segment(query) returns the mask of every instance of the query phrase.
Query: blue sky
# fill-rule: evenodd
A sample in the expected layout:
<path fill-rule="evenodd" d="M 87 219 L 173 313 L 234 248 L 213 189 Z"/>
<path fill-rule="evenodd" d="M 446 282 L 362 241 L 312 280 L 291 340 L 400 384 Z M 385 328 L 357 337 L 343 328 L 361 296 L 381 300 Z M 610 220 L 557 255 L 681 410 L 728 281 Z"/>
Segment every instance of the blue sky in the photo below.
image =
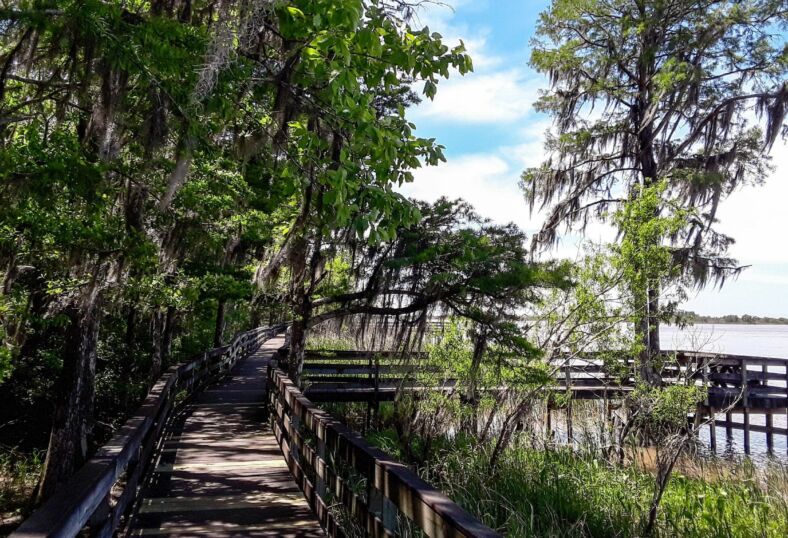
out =
<path fill-rule="evenodd" d="M 464 40 L 474 61 L 474 72 L 462 78 L 456 74 L 440 84 L 435 101 L 425 101 L 409 112 L 421 136 L 435 137 L 446 147 L 447 164 L 417 170 L 415 182 L 402 188 L 404 194 L 431 201 L 440 196 L 461 197 L 473 203 L 479 213 L 498 222 L 514 222 L 531 234 L 540 228 L 540 214 L 530 215 L 517 183 L 523 168 L 540 164 L 544 155 L 542 144 L 544 132 L 550 127 L 550 119 L 533 111 L 532 105 L 540 90 L 547 87 L 547 80 L 528 67 L 529 45 L 539 13 L 549 4 L 544 0 L 448 0 L 449 7 L 436 5 L 421 9 L 416 22 L 441 33 L 449 46 Z M 736 280 L 728 282 L 721 290 L 706 288 L 688 302 L 686 308 L 705 314 L 749 314 L 788 317 L 788 191 L 788 144 L 777 142 L 772 152 L 775 171 L 763 186 L 746 188 L 734 194 L 720 209 L 720 229 L 738 240 L 730 252 L 743 264 L 751 266 Z M 575 259 L 581 236 L 568 233 L 551 255 Z M 585 233 L 585 238 L 594 241 L 612 241 L 611 229 L 601 224 L 591 224 Z"/>

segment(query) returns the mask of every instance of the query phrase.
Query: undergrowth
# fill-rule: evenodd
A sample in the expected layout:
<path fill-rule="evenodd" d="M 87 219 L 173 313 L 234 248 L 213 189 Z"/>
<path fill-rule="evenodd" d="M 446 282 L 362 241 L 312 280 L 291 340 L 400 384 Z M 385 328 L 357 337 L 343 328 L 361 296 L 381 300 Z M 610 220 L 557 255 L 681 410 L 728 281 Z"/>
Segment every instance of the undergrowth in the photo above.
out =
<path fill-rule="evenodd" d="M 613 465 L 599 458 L 580 454 L 568 448 L 536 449 L 524 444 L 514 445 L 505 452 L 494 471 L 490 471 L 488 449 L 456 438 L 433 445 L 433 452 L 420 470 L 423 477 L 485 523 L 509 536 L 570 537 L 641 537 L 655 479 L 649 472 L 630 466 Z M 746 461 L 735 465 L 725 473 L 715 473 L 713 481 L 675 473 L 668 486 L 660 508 L 656 536 L 707 537 L 788 537 L 788 479 L 784 466 L 777 464 L 761 473 Z M 369 435 L 370 441 L 397 457 L 402 455 L 394 432 L 386 431 Z"/>
<path fill-rule="evenodd" d="M 35 451 L 30 454 L 23 454 L 11 449 L 0 448 L 0 535 L 5 535 L 6 531 L 15 526 L 19 523 L 29 507 L 30 499 L 39 477 L 43 460 L 43 452 Z"/>

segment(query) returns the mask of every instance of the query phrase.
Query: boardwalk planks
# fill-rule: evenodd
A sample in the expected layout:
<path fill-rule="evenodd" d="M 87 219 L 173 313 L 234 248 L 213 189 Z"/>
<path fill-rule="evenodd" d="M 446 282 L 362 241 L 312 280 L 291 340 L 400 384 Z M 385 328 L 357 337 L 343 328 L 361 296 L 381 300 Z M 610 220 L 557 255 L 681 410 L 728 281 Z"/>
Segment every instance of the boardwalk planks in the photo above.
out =
<path fill-rule="evenodd" d="M 199 536 L 285 536 L 307 538 L 325 535 L 292 477 L 272 432 L 265 424 L 265 378 L 268 361 L 284 339 L 278 337 L 267 342 L 256 352 L 236 365 L 230 376 L 199 394 L 173 416 L 165 429 L 155 464 L 148 473 L 127 532 L 128 536 L 181 535 Z"/>
<path fill-rule="evenodd" d="M 156 383 L 139 409 L 104 447 L 11 535 L 15 538 L 74 537 L 89 525 L 91 535 L 111 536 L 135 497 L 137 485 L 159 439 L 159 434 L 167 421 L 177 395 L 182 391 L 192 393 L 210 381 L 227 372 L 237 360 L 282 329 L 282 327 L 256 329 L 237 335 L 229 345 L 216 348 L 185 363 L 170 368 Z"/>

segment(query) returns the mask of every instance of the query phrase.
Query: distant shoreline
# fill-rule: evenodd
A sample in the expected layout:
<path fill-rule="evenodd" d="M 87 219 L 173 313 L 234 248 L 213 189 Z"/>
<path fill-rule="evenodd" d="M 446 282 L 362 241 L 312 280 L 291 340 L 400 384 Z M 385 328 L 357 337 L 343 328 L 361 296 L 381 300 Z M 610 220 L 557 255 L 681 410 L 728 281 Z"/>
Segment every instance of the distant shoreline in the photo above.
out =
<path fill-rule="evenodd" d="M 696 314 L 693 312 L 687 312 L 683 314 L 686 322 L 693 324 L 726 324 L 749 325 L 788 325 L 788 318 L 784 317 L 754 316 L 745 314 L 741 316 L 735 315 L 713 316 L 705 316 Z"/>
<path fill-rule="evenodd" d="M 693 320 L 686 325 L 689 327 L 697 325 L 728 325 L 751 326 L 788 326 L 788 320 L 779 322 L 746 322 L 708 321 L 701 321 Z M 666 326 L 679 327 L 674 324 L 665 324 Z"/>

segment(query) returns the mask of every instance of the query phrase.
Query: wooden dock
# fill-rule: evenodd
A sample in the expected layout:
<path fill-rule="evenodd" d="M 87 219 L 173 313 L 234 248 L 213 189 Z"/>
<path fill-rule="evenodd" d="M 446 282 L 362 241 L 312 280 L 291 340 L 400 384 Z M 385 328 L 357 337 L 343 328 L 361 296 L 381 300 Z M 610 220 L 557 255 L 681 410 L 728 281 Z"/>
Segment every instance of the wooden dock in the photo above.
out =
<path fill-rule="evenodd" d="M 316 537 L 325 535 L 292 477 L 275 438 L 266 424 L 266 373 L 270 357 L 284 343 L 281 336 L 268 341 L 257 351 L 234 366 L 229 377 L 203 391 L 171 418 L 164 431 L 163 438 L 154 463 L 150 468 L 134 510 L 126 536 L 251 536 Z"/>
<path fill-rule="evenodd" d="M 767 452 L 774 453 L 774 436 L 788 436 L 788 429 L 774 424 L 775 417 L 788 417 L 788 359 L 682 351 L 664 351 L 667 365 L 661 372 L 665 383 L 693 383 L 706 389 L 706 397 L 690 418 L 697 423 L 708 423 L 711 450 L 717 450 L 717 427 L 724 428 L 729 440 L 733 430 L 741 430 L 743 434 L 743 449 L 746 455 L 751 453 L 751 432 L 765 433 Z M 365 402 L 376 409 L 379 402 L 394 401 L 399 393 L 418 393 L 430 391 L 454 392 L 457 381 L 433 375 L 424 353 L 399 354 L 388 351 L 342 350 L 307 351 L 303 368 L 304 395 L 313 402 Z M 570 394 L 572 400 L 620 400 L 634 390 L 633 359 L 622 357 L 614 364 L 605 362 L 592 353 L 569 360 L 559 360 L 554 363 L 553 382 L 541 388 L 545 394 Z M 765 425 L 750 424 L 751 415 L 764 415 Z M 282 349 L 276 361 L 286 368 L 286 350 Z M 571 406 L 566 406 L 567 424 L 571 424 Z M 548 399 L 546 423 L 550 424 L 551 405 Z M 489 392 L 508 389 L 486 387 Z M 733 419 L 736 414 L 742 414 L 742 422 Z M 368 407 L 367 420 L 372 416 Z"/>

